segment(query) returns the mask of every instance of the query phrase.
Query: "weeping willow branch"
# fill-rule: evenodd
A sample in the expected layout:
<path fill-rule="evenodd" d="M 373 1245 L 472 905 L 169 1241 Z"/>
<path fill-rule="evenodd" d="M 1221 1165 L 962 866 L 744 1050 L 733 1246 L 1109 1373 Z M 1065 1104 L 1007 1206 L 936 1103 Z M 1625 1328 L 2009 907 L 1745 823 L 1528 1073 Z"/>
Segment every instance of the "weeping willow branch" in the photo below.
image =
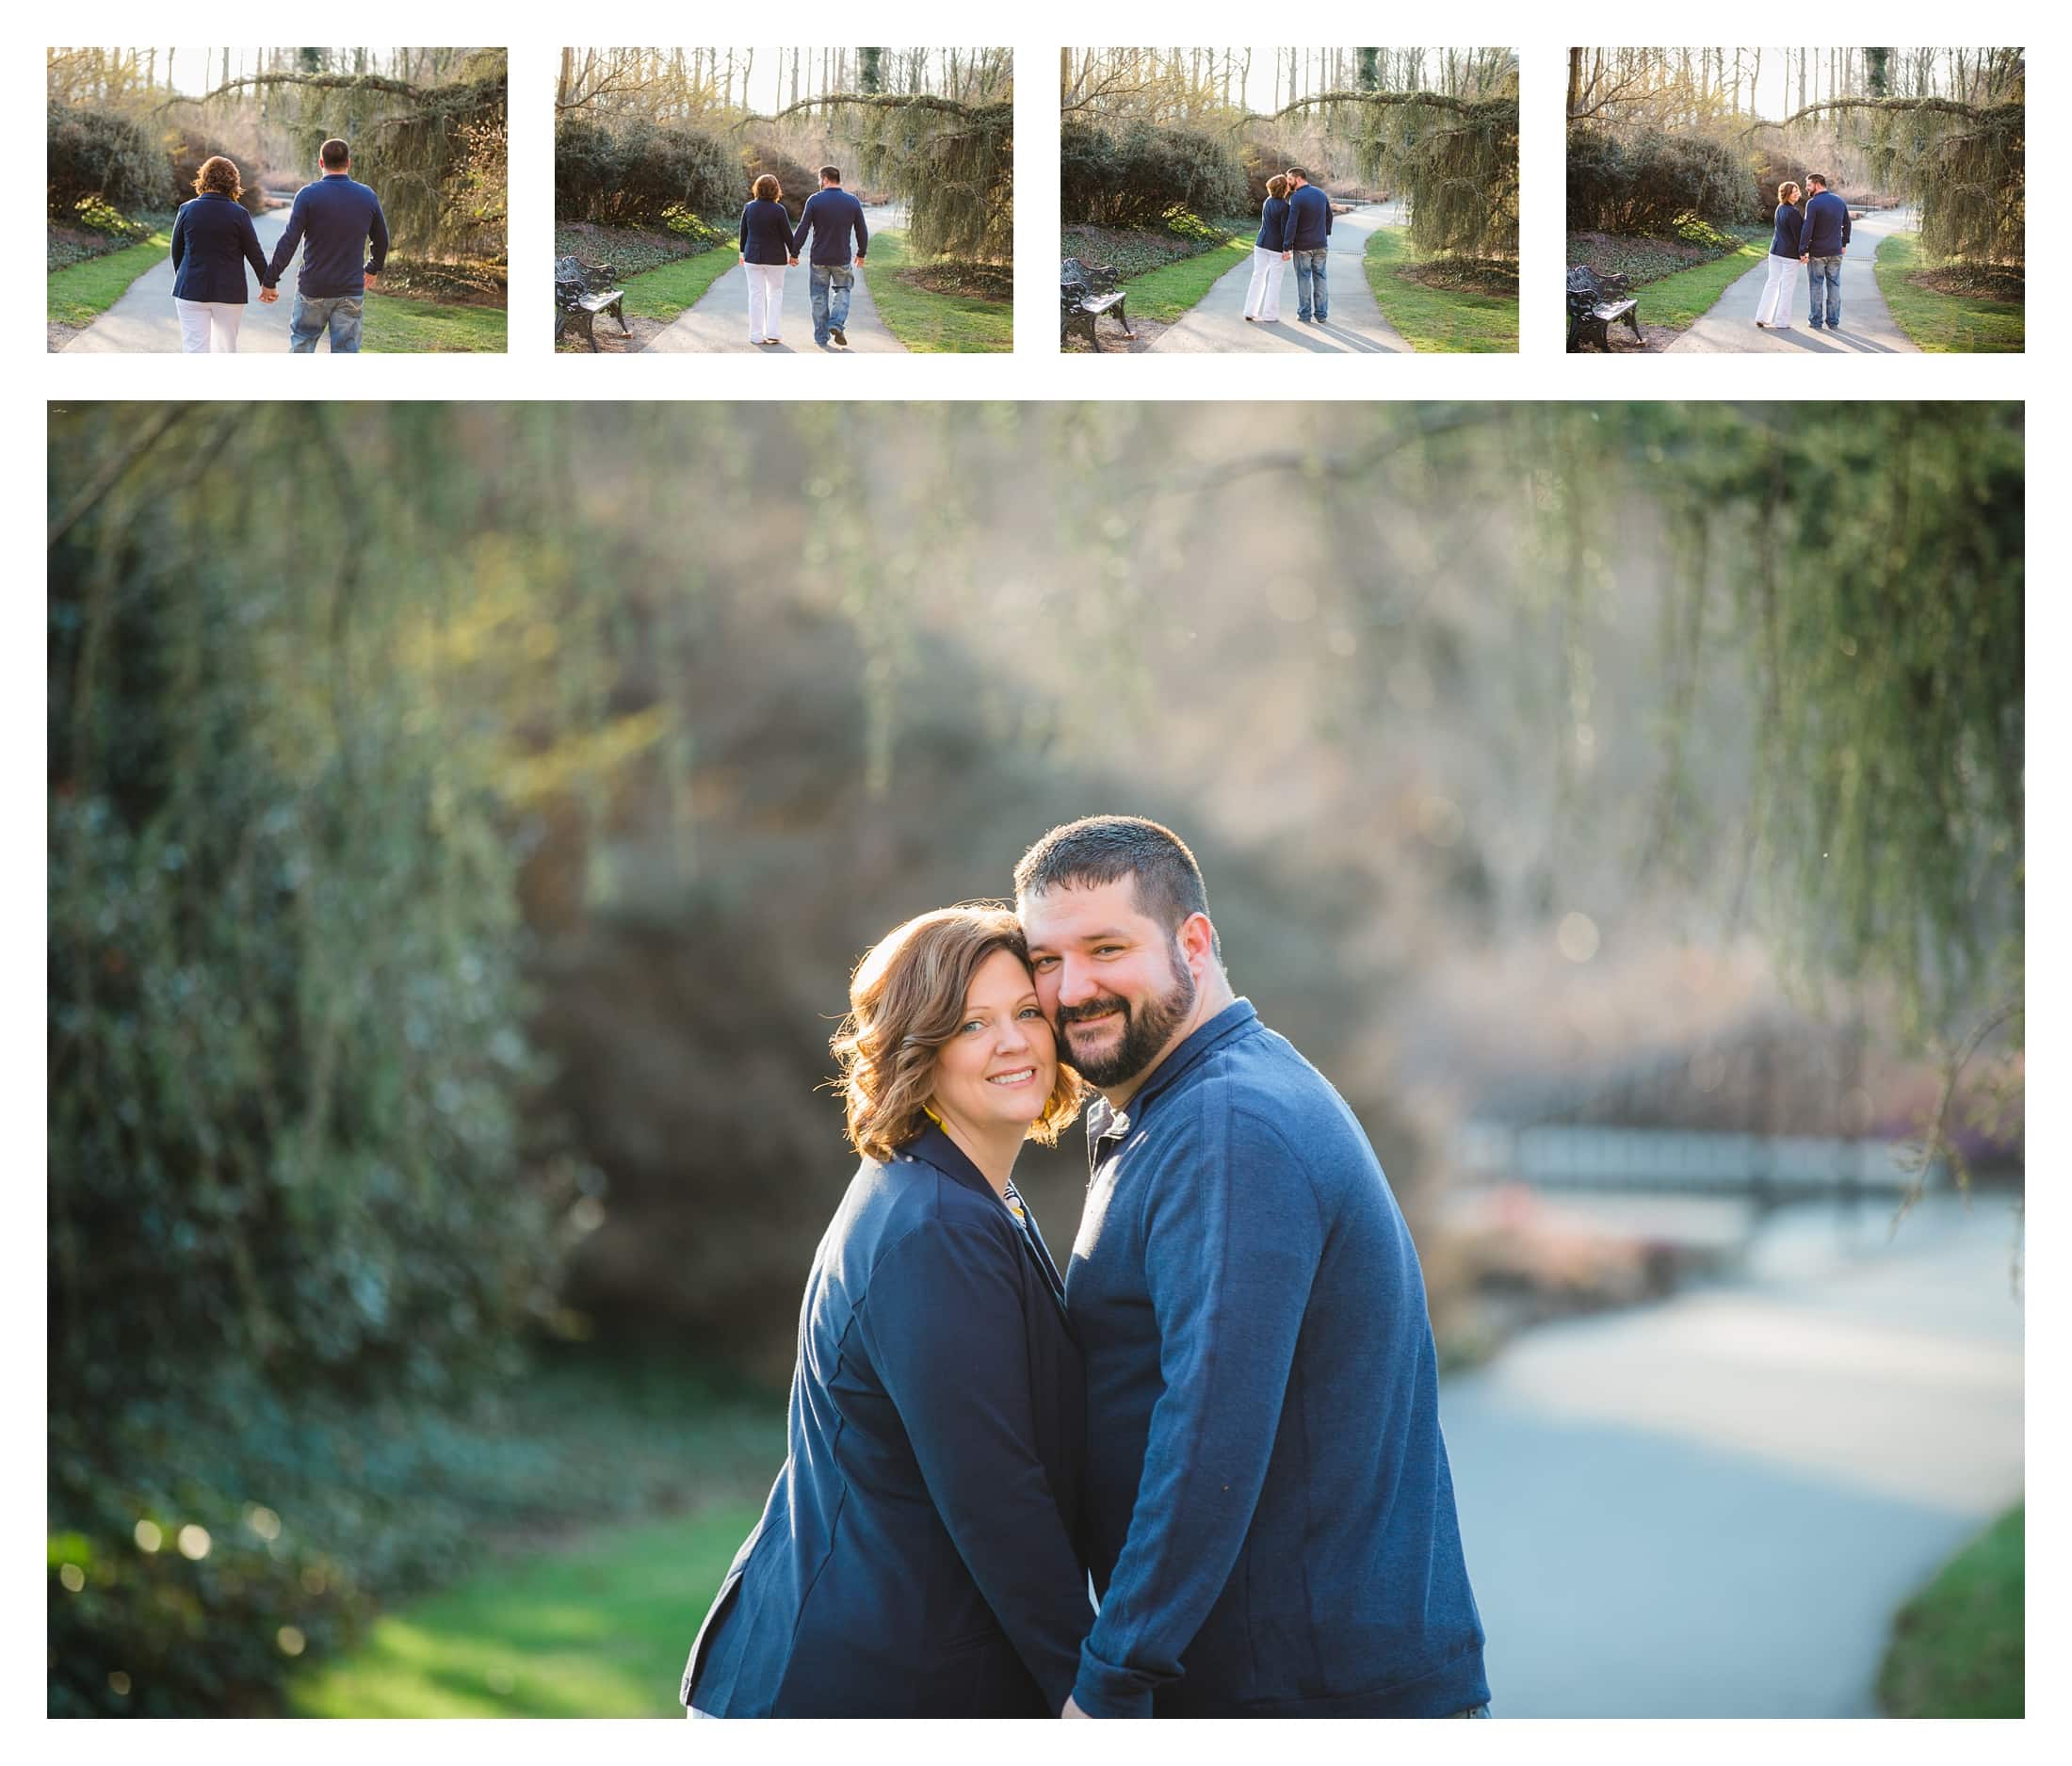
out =
<path fill-rule="evenodd" d="M 1362 177 L 1399 183 L 1411 204 L 1411 240 L 1427 251 L 1514 258 L 1518 249 L 1518 102 L 1514 95 L 1470 101 L 1433 92 L 1334 91 L 1301 98 L 1271 114 L 1276 122 L 1300 112 L 1322 110 L 1327 132 L 1350 124 Z"/>
<path fill-rule="evenodd" d="M 1840 98 L 1804 107 L 1777 122 L 1756 122 L 1741 132 L 1743 138 L 1761 130 L 1783 131 L 1805 120 L 1831 113 L 1868 114 L 1869 131 L 1853 143 L 1864 151 L 1872 177 L 1915 202 L 1920 210 L 1919 235 L 1923 251 L 1935 257 L 2019 269 L 2025 256 L 2025 105 L 2017 100 L 1980 107 L 1939 97 L 1913 98 Z"/>
<path fill-rule="evenodd" d="M 817 110 L 850 139 L 859 155 L 858 180 L 889 187 L 907 203 L 909 242 L 919 254 L 1009 263 L 1012 250 L 1012 97 L 971 105 L 935 95 L 837 92 L 799 101 L 769 115 L 746 114 L 733 124 L 736 134 L 756 124 L 771 125 Z"/>

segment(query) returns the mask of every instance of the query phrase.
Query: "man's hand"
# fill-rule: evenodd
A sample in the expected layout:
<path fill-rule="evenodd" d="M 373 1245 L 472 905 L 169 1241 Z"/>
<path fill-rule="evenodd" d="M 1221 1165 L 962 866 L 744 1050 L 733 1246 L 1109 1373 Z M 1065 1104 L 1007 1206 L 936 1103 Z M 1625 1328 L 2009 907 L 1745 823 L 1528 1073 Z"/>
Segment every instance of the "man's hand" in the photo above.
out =
<path fill-rule="evenodd" d="M 278 299 L 278 289 L 273 287 L 262 288 L 259 299 L 262 304 L 271 304 L 276 302 Z"/>
<path fill-rule="evenodd" d="M 865 263 L 866 253 L 860 251 L 856 253 L 853 261 L 856 266 L 860 267 Z"/>
<path fill-rule="evenodd" d="M 1292 251 L 1284 251 L 1281 254 L 1282 261 L 1286 262 L 1291 261 L 1292 255 Z"/>
<path fill-rule="evenodd" d="M 370 270 L 364 273 L 364 286 L 368 289 L 374 288 L 378 284 L 379 277 L 377 273 Z"/>
<path fill-rule="evenodd" d="M 1061 1720 L 1072 1719 L 1087 1719 L 1089 1714 L 1077 1706 L 1075 1699 L 1068 1695 L 1067 1703 L 1060 1714 Z"/>
<path fill-rule="evenodd" d="M 797 267 L 801 260 L 795 255 L 787 257 L 787 264 L 791 267 Z"/>

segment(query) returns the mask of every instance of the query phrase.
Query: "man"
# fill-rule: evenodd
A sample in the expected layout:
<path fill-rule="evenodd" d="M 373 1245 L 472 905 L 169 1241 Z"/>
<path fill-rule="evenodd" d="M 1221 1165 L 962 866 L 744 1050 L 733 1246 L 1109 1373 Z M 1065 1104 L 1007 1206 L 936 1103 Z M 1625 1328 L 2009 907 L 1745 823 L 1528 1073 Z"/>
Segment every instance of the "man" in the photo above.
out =
<path fill-rule="evenodd" d="M 1087 1359 L 1089 1465 L 1082 1494 L 1098 1615 L 1084 1644 L 1068 1716 L 1433 1716 L 1487 1714 L 1482 1630 L 1466 1575 L 1437 1406 L 1435 1355 L 1418 1260 L 1399 1208 L 1359 1124 L 1327 1081 L 1229 989 L 1198 865 L 1176 834 L 1141 818 L 1094 817 L 1052 830 L 1022 857 L 1014 878 L 1039 997 L 1077 1069 L 1100 1093 L 1088 1116 L 1093 1177 L 1066 1282 L 1066 1306 Z"/>
<path fill-rule="evenodd" d="M 1822 288 L 1825 292 L 1825 325 L 1829 330 L 1838 329 L 1840 307 L 1840 279 L 1844 253 L 1851 237 L 1851 221 L 1847 203 L 1829 191 L 1827 179 L 1821 174 L 1807 173 L 1806 181 L 1811 192 L 1805 206 L 1802 238 L 1802 261 L 1808 267 L 1810 327 L 1817 332 L 1823 327 Z"/>
<path fill-rule="evenodd" d="M 790 263 L 795 266 L 807 238 L 811 237 L 809 282 L 816 346 L 825 348 L 831 339 L 841 348 L 847 348 L 845 330 L 854 279 L 850 244 L 853 236 L 855 266 L 865 263 L 868 235 L 861 202 L 841 186 L 841 171 L 830 164 L 819 169 L 820 189 L 806 202 L 792 238 Z"/>
<path fill-rule="evenodd" d="M 320 146 L 320 178 L 298 191 L 286 227 L 264 276 L 261 301 L 270 304 L 278 299 L 277 284 L 299 243 L 304 251 L 290 323 L 291 353 L 315 353 L 319 338 L 329 332 L 332 353 L 356 353 L 360 351 L 364 290 L 377 284 L 390 241 L 381 205 L 372 189 L 350 177 L 350 154 L 347 141 L 332 138 Z"/>
<path fill-rule="evenodd" d="M 1297 288 L 1299 320 L 1324 323 L 1328 313 L 1326 257 L 1333 219 L 1331 203 L 1324 191 L 1308 182 L 1303 168 L 1290 167 L 1286 174 L 1291 186 L 1289 197 L 1288 239 Z"/>

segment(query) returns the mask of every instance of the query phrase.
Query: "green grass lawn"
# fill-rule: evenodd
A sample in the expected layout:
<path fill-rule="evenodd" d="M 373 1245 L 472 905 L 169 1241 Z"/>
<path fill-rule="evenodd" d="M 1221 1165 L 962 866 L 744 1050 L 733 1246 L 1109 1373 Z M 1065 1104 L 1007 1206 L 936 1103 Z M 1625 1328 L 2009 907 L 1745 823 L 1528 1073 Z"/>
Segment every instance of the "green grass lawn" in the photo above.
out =
<path fill-rule="evenodd" d="M 919 267 L 922 261 L 911 255 L 903 231 L 875 231 L 870 236 L 866 263 L 869 290 L 885 326 L 911 352 L 1010 352 L 1012 348 L 1012 303 L 931 290 L 900 279 L 897 272 Z"/>
<path fill-rule="evenodd" d="M 1216 281 L 1235 267 L 1249 260 L 1253 248 L 1251 235 L 1229 239 L 1223 246 L 1168 264 L 1141 275 L 1122 281 L 1119 284 L 1128 295 L 1125 310 L 1130 317 L 1173 322 L 1200 302 Z"/>
<path fill-rule="evenodd" d="M 681 1717 L 675 1695 L 688 1647 L 732 1558 L 760 1515 L 760 1507 L 729 1502 L 677 1519 L 612 1528 L 481 1574 L 376 1622 L 361 1648 L 291 1682 L 288 1702 L 293 1714 L 324 1717 Z"/>
<path fill-rule="evenodd" d="M 1734 251 L 1649 283 L 1635 285 L 1633 292 L 1638 301 L 1637 316 L 1642 324 L 1684 331 L 1710 309 L 1733 282 L 1762 262 L 1767 253 L 1768 235 L 1761 241 L 1744 240 Z"/>
<path fill-rule="evenodd" d="M 1900 1612 L 1879 1678 L 1879 1697 L 1886 1712 L 1895 1717 L 2021 1718 L 2025 1711 L 2025 1508 L 2018 1504 L 1958 1554 Z"/>
<path fill-rule="evenodd" d="M 1893 234 L 1880 243 L 1873 265 L 1875 278 L 1901 331 L 1923 352 L 2023 352 L 2026 311 L 2022 302 L 1999 300 L 1982 294 L 1946 294 L 1910 282 L 1912 274 L 1934 267 L 1934 261 L 1920 253 L 1917 234 Z"/>
<path fill-rule="evenodd" d="M 629 317 L 640 316 L 668 324 L 696 303 L 716 281 L 739 262 L 737 250 L 732 247 L 717 247 L 709 251 L 677 260 L 630 277 L 623 282 L 624 310 Z"/>
<path fill-rule="evenodd" d="M 1369 234 L 1364 262 L 1368 282 L 1385 318 L 1419 352 L 1516 353 L 1518 347 L 1518 300 L 1516 297 L 1429 286 L 1402 273 L 1428 260 L 1411 247 L 1407 229 L 1381 227 Z"/>
<path fill-rule="evenodd" d="M 156 231 L 142 242 L 47 273 L 49 321 L 83 328 L 109 309 L 137 279 L 165 258 L 170 248 L 170 228 Z"/>
<path fill-rule="evenodd" d="M 368 352 L 506 352 L 508 346 L 508 314 L 499 308 L 425 301 L 378 295 L 367 298 L 364 303 L 363 349 Z M 292 294 L 283 292 L 283 300 L 292 300 Z"/>

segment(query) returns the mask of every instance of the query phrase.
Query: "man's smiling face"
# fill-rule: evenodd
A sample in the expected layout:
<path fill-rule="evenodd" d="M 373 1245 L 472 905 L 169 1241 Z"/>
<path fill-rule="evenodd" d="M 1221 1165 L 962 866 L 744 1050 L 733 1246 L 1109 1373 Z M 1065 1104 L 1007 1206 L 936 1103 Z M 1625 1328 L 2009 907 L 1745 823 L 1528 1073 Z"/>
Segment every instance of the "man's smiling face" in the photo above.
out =
<path fill-rule="evenodd" d="M 1195 1005 L 1196 980 L 1180 956 L 1174 936 L 1141 910 L 1135 881 L 1126 876 L 1109 883 L 1055 887 L 1018 902 L 1040 1003 L 1061 1035 L 1068 1060 L 1091 1084 L 1106 1088 L 1122 1085 L 1153 1064 Z"/>

